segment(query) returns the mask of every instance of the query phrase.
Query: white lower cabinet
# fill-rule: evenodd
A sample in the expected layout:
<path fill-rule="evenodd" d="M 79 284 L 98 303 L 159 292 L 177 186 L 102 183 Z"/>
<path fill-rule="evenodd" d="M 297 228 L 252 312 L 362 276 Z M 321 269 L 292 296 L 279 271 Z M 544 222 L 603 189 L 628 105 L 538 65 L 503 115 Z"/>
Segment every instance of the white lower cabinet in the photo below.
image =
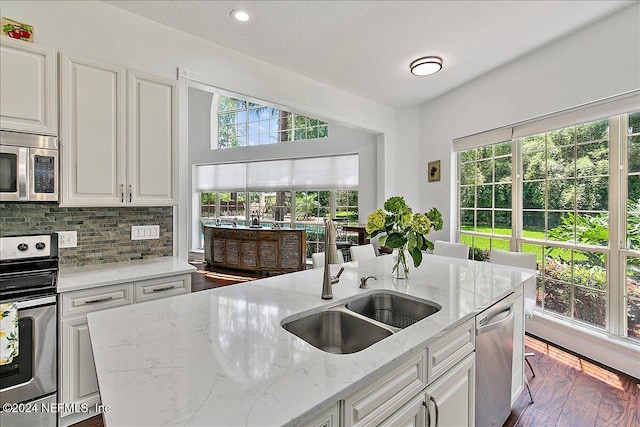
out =
<path fill-rule="evenodd" d="M 60 426 L 67 426 L 94 415 L 95 411 L 87 412 L 82 408 L 94 409 L 100 402 L 100 397 L 87 320 L 87 313 L 146 301 L 191 292 L 191 278 L 190 273 L 166 277 L 113 285 L 63 293 L 60 297 L 61 314 L 60 323 L 59 378 L 59 401 L 64 404 L 65 411 L 61 412 Z M 74 409 L 78 412 L 68 412 Z"/>
<path fill-rule="evenodd" d="M 341 425 L 346 427 L 355 426 L 377 426 L 399 410 L 418 393 L 424 390 L 426 384 L 425 371 L 425 351 L 415 355 L 402 364 L 345 399 L 343 403 L 343 419 Z"/>
<path fill-rule="evenodd" d="M 443 375 L 426 389 L 427 403 L 427 426 L 448 427 L 474 426 L 475 422 L 475 353 L 471 353 L 465 359 Z"/>
<path fill-rule="evenodd" d="M 426 425 L 427 409 L 426 403 L 427 399 L 425 393 L 421 393 L 390 417 L 381 423 L 382 426 L 395 427 L 423 427 Z"/>
<path fill-rule="evenodd" d="M 428 344 L 425 351 L 413 357 L 342 401 L 341 426 L 400 426 L 473 427 L 475 422 L 475 324 L 472 320 L 460 325 L 443 336 Z"/>
<path fill-rule="evenodd" d="M 336 405 L 330 410 L 322 413 L 301 424 L 307 427 L 339 427 L 339 405 Z"/>

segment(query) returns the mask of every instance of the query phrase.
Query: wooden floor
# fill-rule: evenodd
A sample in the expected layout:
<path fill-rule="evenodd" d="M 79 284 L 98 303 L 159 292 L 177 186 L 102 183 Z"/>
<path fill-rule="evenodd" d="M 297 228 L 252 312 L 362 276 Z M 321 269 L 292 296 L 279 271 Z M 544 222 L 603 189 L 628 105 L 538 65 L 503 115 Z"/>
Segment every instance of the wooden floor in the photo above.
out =
<path fill-rule="evenodd" d="M 504 427 L 550 426 L 567 427 L 612 427 L 617 426 L 640 427 L 640 380 L 598 365 L 531 336 L 525 336 L 526 352 L 536 352 L 536 357 L 529 358 L 536 375 L 532 377 L 530 369 L 525 367 L 535 402 L 531 405 L 527 392 L 523 391 L 517 400 L 511 414 Z M 239 283 L 248 283 L 258 277 L 248 273 L 225 271 L 211 271 L 201 264 L 194 264 L 199 271 L 192 273 L 192 292 Z M 103 427 L 102 417 L 99 415 L 74 425 L 74 427 Z"/>
<path fill-rule="evenodd" d="M 529 358 L 536 376 L 532 377 L 529 367 L 524 367 L 533 394 L 534 404 L 530 403 L 528 393 L 524 390 L 515 404 L 510 417 L 505 423 L 504 427 L 546 426 L 605 427 L 621 426 L 632 427 L 640 427 L 640 399 L 639 380 L 599 365 L 530 336 L 525 336 L 526 351 L 536 353 L 534 357 Z"/>

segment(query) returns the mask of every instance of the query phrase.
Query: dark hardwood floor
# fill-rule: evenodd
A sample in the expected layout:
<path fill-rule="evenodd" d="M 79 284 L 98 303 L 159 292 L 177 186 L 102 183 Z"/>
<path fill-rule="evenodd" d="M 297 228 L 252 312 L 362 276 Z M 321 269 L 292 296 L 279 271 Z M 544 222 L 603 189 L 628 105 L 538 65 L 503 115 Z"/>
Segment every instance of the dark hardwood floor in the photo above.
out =
<path fill-rule="evenodd" d="M 640 427 L 640 380 L 602 366 L 531 336 L 525 336 L 526 351 L 536 353 L 535 357 L 529 359 L 537 376 L 532 377 L 530 369 L 524 367 L 534 398 L 534 404 L 530 403 L 526 390 L 519 396 L 509 417 L 503 427 L 552 427 Z M 246 283 L 257 278 L 255 274 L 232 271 L 212 271 L 202 264 L 194 264 L 199 271 L 192 273 L 192 292 L 239 283 Z M 101 414 L 74 425 L 74 427 L 104 427 Z"/>
<path fill-rule="evenodd" d="M 537 376 L 532 377 L 529 367 L 524 367 L 533 394 L 534 404 L 530 403 L 526 390 L 518 397 L 511 414 L 503 427 L 549 426 L 566 427 L 610 427 L 617 426 L 640 427 L 640 399 L 639 380 L 593 362 L 530 336 L 525 336 L 525 350 L 535 352 L 535 356 L 529 359 Z"/>

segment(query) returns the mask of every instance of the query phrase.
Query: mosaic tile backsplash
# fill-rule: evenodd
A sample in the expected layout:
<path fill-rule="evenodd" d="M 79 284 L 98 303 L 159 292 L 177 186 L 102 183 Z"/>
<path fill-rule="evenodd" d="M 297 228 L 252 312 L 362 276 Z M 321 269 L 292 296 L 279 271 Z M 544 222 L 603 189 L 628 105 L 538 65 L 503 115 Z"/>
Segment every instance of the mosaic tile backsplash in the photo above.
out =
<path fill-rule="evenodd" d="M 93 208 L 62 208 L 52 203 L 0 203 L 0 235 L 33 234 L 43 232 L 66 231 L 77 231 L 77 247 L 59 249 L 60 264 L 69 267 L 169 256 L 173 255 L 173 207 L 127 207 Z M 160 229 L 160 239 L 131 241 L 131 225 L 159 225 Z"/>

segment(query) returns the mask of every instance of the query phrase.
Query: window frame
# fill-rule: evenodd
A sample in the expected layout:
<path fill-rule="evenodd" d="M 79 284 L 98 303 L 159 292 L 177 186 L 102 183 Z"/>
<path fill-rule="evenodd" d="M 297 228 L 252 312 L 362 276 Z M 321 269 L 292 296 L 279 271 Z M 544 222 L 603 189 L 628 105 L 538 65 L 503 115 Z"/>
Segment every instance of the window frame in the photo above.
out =
<path fill-rule="evenodd" d="M 640 249 L 630 249 L 626 247 L 627 189 L 626 157 L 628 148 L 626 117 L 632 112 L 609 117 L 609 166 L 608 177 L 609 198 L 608 202 L 609 224 L 609 239 L 608 246 L 596 246 L 583 244 L 576 241 L 569 243 L 548 240 L 546 233 L 544 239 L 525 237 L 523 231 L 523 187 L 524 183 L 523 172 L 523 137 L 511 138 L 512 178 L 512 232 L 510 236 L 502 236 L 508 240 L 510 251 L 521 251 L 524 246 L 531 244 L 546 247 L 553 247 L 600 253 L 606 254 L 606 311 L 604 328 L 600 328 L 577 319 L 572 310 L 571 317 L 560 316 L 546 310 L 545 314 L 561 318 L 562 320 L 600 333 L 604 332 L 629 341 L 637 345 L 640 340 L 628 336 L 627 321 L 627 303 L 628 299 L 625 282 L 627 259 L 631 257 L 640 257 Z M 460 242 L 463 237 L 496 239 L 496 235 L 493 229 L 491 234 L 462 230 L 461 183 L 461 160 L 463 153 L 478 148 L 478 146 L 455 152 L 457 162 L 456 197 L 457 221 L 456 240 Z M 573 283 L 571 297 L 572 309 L 574 303 Z M 588 121 L 587 123 L 608 119 L 602 118 Z M 493 146 L 502 142 L 496 140 L 495 144 L 484 144 Z M 547 211 L 549 207 L 545 204 L 543 211 Z M 545 215 L 545 231 L 548 228 Z M 578 212 L 578 208 L 574 206 L 574 212 Z M 577 154 L 574 148 L 574 159 Z"/>

